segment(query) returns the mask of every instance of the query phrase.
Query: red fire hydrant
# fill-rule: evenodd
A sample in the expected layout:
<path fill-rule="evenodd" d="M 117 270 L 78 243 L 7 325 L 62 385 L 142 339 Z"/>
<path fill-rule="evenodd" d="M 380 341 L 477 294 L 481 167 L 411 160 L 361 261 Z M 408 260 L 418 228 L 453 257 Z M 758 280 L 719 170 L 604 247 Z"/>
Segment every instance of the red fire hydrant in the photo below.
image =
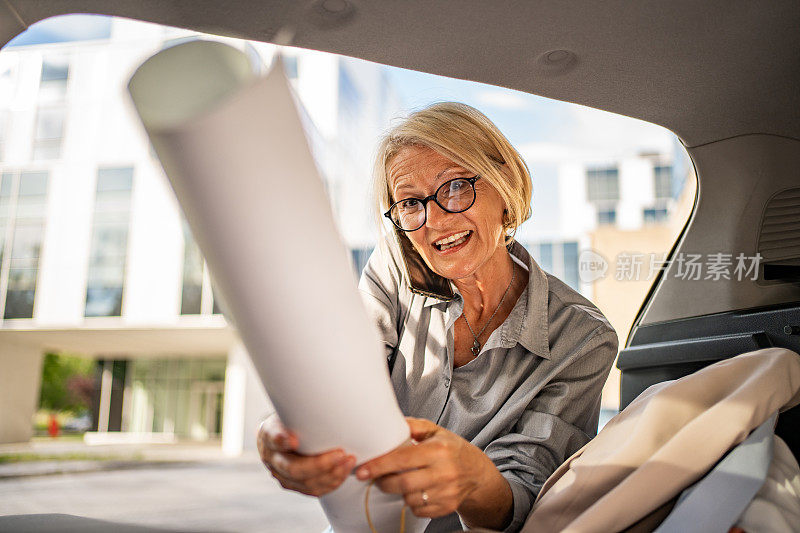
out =
<path fill-rule="evenodd" d="M 57 437 L 59 433 L 59 425 L 55 414 L 51 414 L 49 419 L 48 430 L 49 435 L 53 438 Z"/>

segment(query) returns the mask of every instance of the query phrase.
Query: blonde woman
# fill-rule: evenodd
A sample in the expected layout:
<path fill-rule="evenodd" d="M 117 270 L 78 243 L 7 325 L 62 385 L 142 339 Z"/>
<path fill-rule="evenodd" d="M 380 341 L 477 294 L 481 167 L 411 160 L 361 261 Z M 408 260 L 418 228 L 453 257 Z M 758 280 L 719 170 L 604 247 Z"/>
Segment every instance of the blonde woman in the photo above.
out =
<path fill-rule="evenodd" d="M 392 222 L 394 233 L 385 237 L 370 257 L 358 284 L 367 308 L 381 332 L 397 399 L 418 445 L 401 448 L 356 467 L 355 474 L 361 480 L 373 479 L 382 491 L 401 494 L 415 515 L 434 518 L 426 531 L 451 531 L 473 526 L 513 532 L 520 529 L 545 479 L 568 457 L 597 433 L 601 391 L 619 346 L 614 329 L 593 303 L 541 268 L 513 237 L 518 226 L 530 216 L 532 185 L 527 165 L 494 124 L 474 107 L 448 101 L 414 112 L 385 135 L 379 146 L 374 175 L 378 210 Z M 318 497 L 336 489 L 356 466 L 355 459 L 339 449 L 311 457 L 297 454 L 298 439 L 273 415 L 262 424 L 257 439 L 263 462 L 285 488 Z"/>

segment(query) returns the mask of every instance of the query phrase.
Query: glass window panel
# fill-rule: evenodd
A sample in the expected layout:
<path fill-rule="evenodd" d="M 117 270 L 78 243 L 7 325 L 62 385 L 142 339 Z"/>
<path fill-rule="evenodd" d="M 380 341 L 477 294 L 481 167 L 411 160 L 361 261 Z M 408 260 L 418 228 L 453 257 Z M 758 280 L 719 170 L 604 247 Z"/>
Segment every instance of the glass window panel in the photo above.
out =
<path fill-rule="evenodd" d="M 226 363 L 224 360 L 212 359 L 204 361 L 203 371 L 204 379 L 211 381 L 224 381 Z"/>
<path fill-rule="evenodd" d="M 12 185 L 12 181 L 14 176 L 12 172 L 3 172 L 0 178 L 0 202 L 8 200 L 11 194 Z"/>
<path fill-rule="evenodd" d="M 597 211 L 598 223 L 600 225 L 613 225 L 616 221 L 616 209 L 602 209 Z"/>
<path fill-rule="evenodd" d="M 668 165 L 659 165 L 654 168 L 655 196 L 658 199 L 664 199 L 672 197 L 672 166 Z"/>
<path fill-rule="evenodd" d="M 37 119 L 35 136 L 33 148 L 33 155 L 34 159 L 53 159 L 59 157 L 64 126 L 65 108 L 40 108 L 37 115 Z"/>
<path fill-rule="evenodd" d="M 36 284 L 36 280 L 38 269 L 36 268 L 12 268 L 9 270 L 8 289 L 34 289 Z"/>
<path fill-rule="evenodd" d="M 184 284 L 182 288 L 181 303 L 181 314 L 186 315 L 201 314 L 201 299 L 202 291 L 199 286 L 190 284 Z"/>
<path fill-rule="evenodd" d="M 122 285 L 124 274 L 124 264 L 110 264 L 108 265 L 92 267 L 91 272 L 91 276 L 87 284 L 91 287 L 121 287 Z"/>
<path fill-rule="evenodd" d="M 21 172 L 20 177 L 19 191 L 18 193 L 20 197 L 27 196 L 46 195 L 47 190 L 48 174 L 47 172 Z"/>
<path fill-rule="evenodd" d="M 43 229 L 42 224 L 22 224 L 18 222 L 15 227 L 12 244 L 12 250 L 11 255 L 12 261 L 16 259 L 38 259 L 40 251 Z"/>
<path fill-rule="evenodd" d="M 587 171 L 587 197 L 589 201 L 619 200 L 619 195 L 618 170 L 615 166 L 610 168 L 596 169 L 591 169 Z"/>
<path fill-rule="evenodd" d="M 199 248 L 194 240 L 188 225 L 184 219 L 183 224 L 184 246 L 184 258 L 183 277 L 181 302 L 181 314 L 201 314 L 201 307 L 203 276 L 203 259 Z"/>
<path fill-rule="evenodd" d="M 61 139 L 54 139 L 52 140 L 37 140 L 34 145 L 32 158 L 36 160 L 56 159 L 60 156 Z"/>
<path fill-rule="evenodd" d="M 649 223 L 653 223 L 662 222 L 667 219 L 667 208 L 647 208 L 643 210 L 643 216 L 644 222 Z"/>
<path fill-rule="evenodd" d="M 539 264 L 542 269 L 548 272 L 551 272 L 553 267 L 553 254 L 552 243 L 541 243 L 539 246 L 539 255 L 540 259 Z"/>
<path fill-rule="evenodd" d="M 4 110 L 0 110 L 0 161 L 4 159 L 5 147 L 5 140 L 7 135 L 7 131 L 9 122 L 9 112 Z"/>
<path fill-rule="evenodd" d="M 0 218 L 0 268 L 3 264 L 3 260 L 5 252 L 5 239 L 7 224 L 5 218 Z"/>
<path fill-rule="evenodd" d="M 98 168 L 96 187 L 97 191 L 91 245 L 86 307 L 85 316 L 120 316 L 124 281 L 128 231 L 130 212 L 130 196 L 133 172 L 132 167 Z"/>
<path fill-rule="evenodd" d="M 98 288 L 89 287 L 87 290 L 87 296 L 85 310 L 85 316 L 89 317 L 110 316 L 121 316 L 122 287 L 96 287 Z"/>
<path fill-rule="evenodd" d="M 107 204 L 98 206 L 96 205 L 94 220 L 94 224 L 117 224 L 127 227 L 130 218 L 129 207 L 129 201 L 121 201 L 113 206 Z"/>
<path fill-rule="evenodd" d="M 106 168 L 98 169 L 97 187 L 98 199 L 102 193 L 120 191 L 131 191 L 132 187 L 133 171 L 133 167 L 122 167 L 118 168 Z"/>
<path fill-rule="evenodd" d="M 127 224 L 123 225 L 105 225 L 100 226 L 96 226 L 92 236 L 92 258 L 105 257 L 123 257 L 126 255 L 127 243 L 127 235 L 128 231 Z"/>
<path fill-rule="evenodd" d="M 563 244 L 564 280 L 568 285 L 577 291 L 579 288 L 578 252 L 578 246 L 577 242 L 567 242 Z"/>
<path fill-rule="evenodd" d="M 61 139 L 63 131 L 65 112 L 64 108 L 43 108 L 38 111 L 36 130 L 36 141 Z"/>
<path fill-rule="evenodd" d="M 51 57 L 43 60 L 42 64 L 41 81 L 44 82 L 55 82 L 60 81 L 64 82 L 68 79 L 69 71 L 69 64 L 67 58 L 59 57 Z"/>
<path fill-rule="evenodd" d="M 29 318 L 33 318 L 33 310 L 35 291 L 34 289 L 16 289 L 8 288 L 6 295 L 6 301 L 4 315 L 4 319 Z"/>
<path fill-rule="evenodd" d="M 67 57 L 49 57 L 44 59 L 42 63 L 41 79 L 39 90 L 39 100 L 52 102 L 62 100 L 66 94 L 69 75 L 69 63 Z"/>

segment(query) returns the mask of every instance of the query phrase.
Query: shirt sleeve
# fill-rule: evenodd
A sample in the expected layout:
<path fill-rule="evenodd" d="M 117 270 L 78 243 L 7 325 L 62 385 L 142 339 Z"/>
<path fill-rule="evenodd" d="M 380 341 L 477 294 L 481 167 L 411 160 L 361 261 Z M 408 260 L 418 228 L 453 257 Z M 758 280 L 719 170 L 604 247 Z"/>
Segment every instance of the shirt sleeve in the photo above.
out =
<path fill-rule="evenodd" d="M 362 273 L 358 286 L 364 306 L 369 317 L 378 328 L 379 335 L 385 346 L 385 355 L 388 361 L 393 355 L 398 343 L 399 329 L 401 322 L 400 286 L 402 282 L 401 273 L 389 249 L 388 244 L 385 239 L 380 241 L 369 258 Z"/>
<path fill-rule="evenodd" d="M 566 364 L 534 398 L 509 433 L 491 442 L 484 451 L 509 483 L 513 497 L 513 517 L 505 532 L 517 532 L 522 527 L 545 480 L 568 458 L 596 435 L 602 389 L 617 353 L 618 343 L 616 332 L 606 324 L 596 328 L 576 350 L 565 359 Z"/>

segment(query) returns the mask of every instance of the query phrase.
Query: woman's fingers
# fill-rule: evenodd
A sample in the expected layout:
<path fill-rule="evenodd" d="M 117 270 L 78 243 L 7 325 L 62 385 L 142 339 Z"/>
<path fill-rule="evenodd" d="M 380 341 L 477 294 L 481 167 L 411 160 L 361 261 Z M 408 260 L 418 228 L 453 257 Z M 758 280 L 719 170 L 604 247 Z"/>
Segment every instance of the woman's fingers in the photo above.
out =
<path fill-rule="evenodd" d="M 422 468 L 429 465 L 435 461 L 440 453 L 441 443 L 431 441 L 415 445 L 408 445 L 397 448 L 379 457 L 366 462 L 356 470 L 356 476 L 360 480 L 374 479 L 389 474 L 414 469 Z"/>
<path fill-rule="evenodd" d="M 257 441 L 260 445 L 276 451 L 294 451 L 300 445 L 296 435 L 286 428 L 275 413 L 262 422 L 259 428 Z"/>
<path fill-rule="evenodd" d="M 411 437 L 417 441 L 423 441 L 433 436 L 440 428 L 439 426 L 429 420 L 410 417 L 406 417 L 406 421 L 410 429 Z"/>
<path fill-rule="evenodd" d="M 309 495 L 314 496 L 322 496 L 336 489 L 343 483 L 350 473 L 355 463 L 355 458 L 350 456 L 342 463 L 336 466 L 328 472 L 323 474 L 302 480 L 298 480 L 284 475 L 277 468 L 271 468 L 272 475 L 280 482 L 282 487 Z"/>
<path fill-rule="evenodd" d="M 424 489 L 428 491 L 436 485 L 437 481 L 433 476 L 429 469 L 420 469 L 400 473 L 384 475 L 376 480 L 375 483 L 383 492 L 395 494 L 407 494 L 420 493 Z"/>
<path fill-rule="evenodd" d="M 328 473 L 336 467 L 341 465 L 348 457 L 341 449 L 338 449 L 321 454 L 312 456 L 308 456 L 297 454 L 290 452 L 279 452 L 273 453 L 270 462 L 275 469 L 284 476 L 294 480 L 301 481 L 322 476 Z"/>

